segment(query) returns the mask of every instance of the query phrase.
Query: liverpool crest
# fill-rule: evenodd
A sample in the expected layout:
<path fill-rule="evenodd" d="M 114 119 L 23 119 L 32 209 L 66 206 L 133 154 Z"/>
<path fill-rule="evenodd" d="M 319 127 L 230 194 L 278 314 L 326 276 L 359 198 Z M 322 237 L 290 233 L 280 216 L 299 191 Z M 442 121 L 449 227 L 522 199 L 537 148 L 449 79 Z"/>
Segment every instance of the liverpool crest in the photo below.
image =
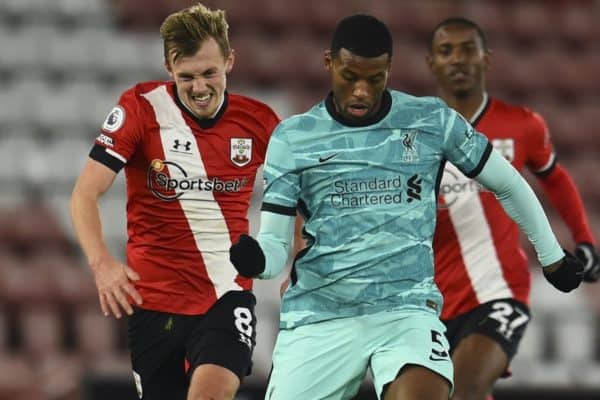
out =
<path fill-rule="evenodd" d="M 236 165 L 240 167 L 247 165 L 251 161 L 252 153 L 252 139 L 246 138 L 230 138 L 230 158 L 232 162 Z"/>

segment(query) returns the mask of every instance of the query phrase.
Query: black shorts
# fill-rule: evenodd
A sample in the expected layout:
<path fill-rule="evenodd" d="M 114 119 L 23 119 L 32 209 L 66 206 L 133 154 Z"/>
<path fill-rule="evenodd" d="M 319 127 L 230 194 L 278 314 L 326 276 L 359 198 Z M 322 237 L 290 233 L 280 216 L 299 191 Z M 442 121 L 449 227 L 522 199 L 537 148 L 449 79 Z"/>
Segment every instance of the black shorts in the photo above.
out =
<path fill-rule="evenodd" d="M 519 343 L 531 318 L 529 308 L 524 304 L 512 298 L 495 300 L 481 304 L 472 310 L 457 317 L 451 320 L 444 320 L 447 330 L 446 335 L 450 344 L 451 353 L 454 351 L 462 339 L 474 333 L 482 334 L 489 337 L 500 345 L 510 361 L 514 356 L 518 349 Z"/>
<path fill-rule="evenodd" d="M 148 400 L 171 399 L 175 400 L 186 399 L 191 374 L 197 366 L 204 364 L 214 364 L 227 368 L 241 379 L 250 373 L 252 364 L 251 359 L 255 343 L 256 319 L 254 312 L 256 300 L 252 292 L 246 291 L 231 291 L 222 296 L 205 315 L 192 316 L 137 309 L 128 318 L 128 340 L 136 385 L 141 399 Z M 189 370 L 186 371 L 185 360 L 189 361 Z"/>

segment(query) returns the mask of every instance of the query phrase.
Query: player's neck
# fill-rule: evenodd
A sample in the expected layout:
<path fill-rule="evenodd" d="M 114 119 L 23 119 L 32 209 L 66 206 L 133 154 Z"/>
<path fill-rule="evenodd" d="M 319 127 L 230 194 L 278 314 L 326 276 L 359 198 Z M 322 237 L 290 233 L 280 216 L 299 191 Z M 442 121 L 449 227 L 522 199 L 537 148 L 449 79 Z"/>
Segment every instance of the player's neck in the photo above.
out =
<path fill-rule="evenodd" d="M 487 100 L 487 93 L 484 91 L 480 91 L 464 97 L 455 96 L 453 95 L 442 96 L 445 102 L 452 108 L 461 114 L 467 121 L 472 121 L 477 116 Z"/>

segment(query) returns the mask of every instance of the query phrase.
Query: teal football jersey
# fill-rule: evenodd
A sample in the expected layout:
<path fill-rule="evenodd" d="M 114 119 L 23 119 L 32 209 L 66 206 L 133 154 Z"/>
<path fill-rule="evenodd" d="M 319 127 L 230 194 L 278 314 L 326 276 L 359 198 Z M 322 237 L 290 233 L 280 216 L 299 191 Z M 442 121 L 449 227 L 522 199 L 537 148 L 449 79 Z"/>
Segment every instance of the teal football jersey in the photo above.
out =
<path fill-rule="evenodd" d="M 296 208 L 305 218 L 304 233 L 309 245 L 295 261 L 292 282 L 282 299 L 281 327 L 286 328 L 335 318 L 361 315 L 383 311 L 415 308 L 439 314 L 442 306 L 442 298 L 434 282 L 432 240 L 436 219 L 437 194 L 445 160 L 450 161 L 468 176 L 476 176 L 484 165 L 492 148 L 484 136 L 476 132 L 461 116 L 435 97 L 414 97 L 401 92 L 390 90 L 384 93 L 385 114 L 365 126 L 354 126 L 340 122 L 333 109 L 331 98 L 316 105 L 304 114 L 293 116 L 281 122 L 272 136 L 268 147 L 264 171 L 265 187 L 263 210 L 294 216 Z"/>

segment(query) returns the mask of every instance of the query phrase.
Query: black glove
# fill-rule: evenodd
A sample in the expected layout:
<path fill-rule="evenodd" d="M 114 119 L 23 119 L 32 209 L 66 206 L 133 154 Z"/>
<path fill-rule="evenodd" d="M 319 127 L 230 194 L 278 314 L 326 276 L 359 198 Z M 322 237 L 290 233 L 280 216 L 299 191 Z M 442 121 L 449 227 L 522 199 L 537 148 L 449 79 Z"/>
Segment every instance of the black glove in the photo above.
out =
<path fill-rule="evenodd" d="M 579 243 L 576 247 L 574 252 L 576 257 L 577 257 L 583 262 L 584 266 L 584 281 L 589 282 L 596 282 L 600 277 L 600 262 L 598 254 L 595 248 L 589 243 Z"/>
<path fill-rule="evenodd" d="M 265 270 L 265 256 L 257 241 L 249 235 L 241 234 L 239 238 L 238 242 L 230 247 L 230 260 L 240 275 L 249 278 L 254 278 Z"/>
<path fill-rule="evenodd" d="M 583 279 L 583 271 L 584 267 L 582 262 L 577 258 L 564 249 L 565 257 L 560 262 L 559 266 L 546 267 L 542 268 L 545 278 L 557 289 L 564 292 L 568 292 L 578 287 Z"/>

